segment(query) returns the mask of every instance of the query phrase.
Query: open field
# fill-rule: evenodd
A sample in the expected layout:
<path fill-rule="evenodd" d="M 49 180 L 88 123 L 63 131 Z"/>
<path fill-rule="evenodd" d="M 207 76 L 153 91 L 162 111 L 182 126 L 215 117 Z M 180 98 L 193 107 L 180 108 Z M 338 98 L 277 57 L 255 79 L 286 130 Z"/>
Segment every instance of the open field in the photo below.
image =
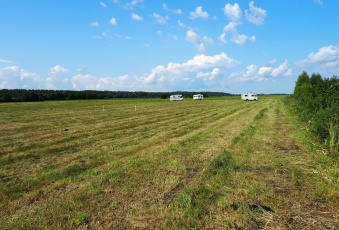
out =
<path fill-rule="evenodd" d="M 223 97 L 195 101 L 188 99 L 177 103 L 166 100 L 114 100 L 68 101 L 0 104 L 0 229 L 339 229 L 339 176 L 338 163 L 328 157 L 325 151 L 314 143 L 306 130 L 284 108 L 283 97 L 262 97 L 256 102 L 243 102 L 237 97 Z"/>

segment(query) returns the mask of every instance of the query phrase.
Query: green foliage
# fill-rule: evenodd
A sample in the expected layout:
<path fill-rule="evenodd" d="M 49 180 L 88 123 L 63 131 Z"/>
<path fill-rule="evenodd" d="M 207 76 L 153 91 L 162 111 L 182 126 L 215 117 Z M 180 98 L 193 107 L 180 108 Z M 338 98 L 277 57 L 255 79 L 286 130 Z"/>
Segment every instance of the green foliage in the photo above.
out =
<path fill-rule="evenodd" d="M 338 139 L 339 125 L 339 79 L 335 76 L 328 78 L 322 78 L 320 74 L 313 73 L 311 77 L 304 71 L 298 78 L 294 90 L 294 94 L 288 98 L 288 102 L 291 108 L 302 121 L 307 122 L 311 131 L 323 142 L 330 148 L 331 152 L 337 154 L 339 147 Z"/>
<path fill-rule="evenodd" d="M 223 153 L 210 161 L 205 172 L 207 176 L 212 176 L 216 175 L 227 176 L 237 168 L 235 160 L 233 158 L 230 153 L 225 150 L 224 149 Z"/>
<path fill-rule="evenodd" d="M 216 193 L 211 191 L 207 186 L 203 185 L 200 186 L 196 188 L 193 188 L 186 186 L 181 190 L 177 197 L 176 202 L 177 206 L 183 211 L 185 218 L 199 219 L 203 217 L 207 212 L 207 207 L 212 203 L 215 201 L 219 194 Z"/>
<path fill-rule="evenodd" d="M 38 101 L 61 100 L 80 100 L 103 99 L 114 99 L 137 98 L 159 98 L 164 99 L 168 98 L 172 94 L 182 94 L 186 98 L 190 98 L 197 93 L 193 92 L 182 91 L 163 93 L 165 92 L 151 92 L 137 91 L 133 92 L 125 91 L 106 91 L 86 90 L 82 91 L 62 90 L 36 90 L 14 89 L 0 89 L 0 102 L 31 102 Z M 212 96 L 229 96 L 232 94 L 220 92 L 201 92 L 205 97 Z"/>

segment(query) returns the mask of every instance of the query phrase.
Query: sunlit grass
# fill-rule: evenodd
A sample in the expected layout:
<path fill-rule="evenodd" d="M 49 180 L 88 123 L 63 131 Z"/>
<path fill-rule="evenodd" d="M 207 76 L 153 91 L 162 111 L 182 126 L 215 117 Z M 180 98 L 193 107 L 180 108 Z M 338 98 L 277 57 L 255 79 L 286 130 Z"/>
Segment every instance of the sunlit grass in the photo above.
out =
<path fill-rule="evenodd" d="M 267 206 L 277 213 L 285 208 L 291 211 L 292 205 L 285 200 L 307 206 L 309 199 L 320 200 L 325 196 L 329 209 L 336 199 L 335 180 L 330 183 L 322 180 L 324 171 L 333 178 L 337 175 L 335 169 L 324 167 L 326 160 L 314 162 L 304 151 L 310 149 L 306 143 L 303 147 L 293 136 L 304 130 L 292 129 L 280 97 L 263 97 L 257 102 L 243 102 L 237 97 L 211 98 L 201 101 L 185 100 L 181 102 L 170 102 L 166 100 L 111 100 L 59 102 L 18 103 L 0 104 L 1 117 L 0 154 L 0 224 L 5 229 L 75 229 L 79 228 L 106 229 L 207 229 L 263 228 L 267 222 L 272 228 L 286 225 L 282 216 L 268 222 L 264 218 Z M 311 164 L 318 164 L 319 174 L 314 175 Z M 299 192 L 305 188 L 305 193 Z"/>

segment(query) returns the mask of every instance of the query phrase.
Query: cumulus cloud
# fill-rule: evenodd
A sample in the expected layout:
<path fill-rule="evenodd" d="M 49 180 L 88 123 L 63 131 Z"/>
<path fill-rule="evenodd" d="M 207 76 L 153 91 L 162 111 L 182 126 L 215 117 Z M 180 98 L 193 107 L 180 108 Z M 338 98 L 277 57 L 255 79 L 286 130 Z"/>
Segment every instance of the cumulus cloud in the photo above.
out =
<path fill-rule="evenodd" d="M 38 74 L 29 72 L 23 69 L 18 66 L 6 66 L 8 67 L 0 68 L 0 88 L 7 89 L 16 89 L 27 88 L 29 84 L 33 87 L 30 88 L 42 88 L 41 84 L 41 78 Z"/>
<path fill-rule="evenodd" d="M 241 22 L 242 18 L 242 12 L 238 4 L 236 3 L 233 5 L 232 5 L 228 3 L 224 7 L 224 15 L 227 16 L 230 21 L 237 22 Z"/>
<path fill-rule="evenodd" d="M 190 12 L 190 14 L 189 14 L 191 19 L 201 18 L 203 19 L 207 19 L 209 17 L 208 13 L 203 11 L 202 8 L 202 6 L 197 6 L 195 10 L 195 12 Z"/>
<path fill-rule="evenodd" d="M 153 16 L 156 20 L 158 24 L 162 25 L 166 24 L 169 19 L 169 17 L 167 16 L 162 16 L 156 13 L 153 13 Z"/>
<path fill-rule="evenodd" d="M 51 75 L 57 75 L 61 73 L 67 73 L 68 71 L 68 70 L 64 68 L 59 65 L 57 65 L 55 66 L 51 68 L 50 67 L 50 71 Z"/>
<path fill-rule="evenodd" d="M 70 81 L 74 90 L 127 90 L 126 87 L 126 82 L 129 78 L 128 75 L 125 75 L 114 78 L 107 78 L 97 77 L 90 74 L 77 74 L 70 79 Z"/>
<path fill-rule="evenodd" d="M 287 60 L 286 59 L 283 63 L 278 66 L 265 66 L 259 67 L 255 65 L 250 65 L 246 67 L 246 71 L 233 73 L 229 77 L 232 78 L 238 81 L 243 81 L 241 82 L 250 81 L 257 81 L 255 82 L 267 81 L 273 78 L 276 78 L 280 76 L 287 77 L 291 76 L 292 74 L 292 69 L 290 68 Z"/>
<path fill-rule="evenodd" d="M 134 13 L 132 13 L 131 16 L 132 20 L 141 21 L 144 19 L 140 16 Z"/>
<path fill-rule="evenodd" d="M 196 33 L 192 30 L 191 29 L 186 32 L 186 40 L 189 42 L 194 44 L 196 49 L 201 53 L 203 53 L 207 50 L 205 50 L 205 45 L 203 44 L 213 44 L 213 39 L 207 36 L 201 37 Z"/>
<path fill-rule="evenodd" d="M 157 84 L 166 82 L 166 84 L 177 83 L 183 81 L 184 78 L 186 82 L 193 82 L 197 79 L 213 80 L 214 79 L 221 75 L 220 68 L 230 68 L 240 63 L 236 60 L 231 58 L 225 53 L 222 53 L 214 56 L 209 56 L 202 54 L 196 56 L 192 59 L 184 63 L 174 63 L 172 62 L 165 66 L 160 65 L 154 68 L 150 73 L 145 75 L 142 79 L 143 82 L 147 84 Z M 209 71 L 202 71 L 205 70 L 209 70 L 209 68 L 211 73 L 207 74 Z"/>
<path fill-rule="evenodd" d="M 68 69 L 64 68 L 59 65 L 57 65 L 55 66 L 50 68 L 50 74 L 46 81 L 45 87 L 48 89 L 57 89 L 64 88 L 62 89 L 69 88 L 69 79 L 67 75 L 66 75 L 69 71 Z"/>
<path fill-rule="evenodd" d="M 310 53 L 307 58 L 301 61 L 297 62 L 297 66 L 301 67 L 302 68 L 310 66 L 318 65 L 323 68 L 335 68 L 339 67 L 339 46 L 326 46 L 320 48 L 317 53 Z"/>
<path fill-rule="evenodd" d="M 239 34 L 235 32 L 232 37 L 231 40 L 232 41 L 238 44 L 238 45 L 242 45 L 246 44 L 247 40 L 248 40 L 248 36 L 247 35 Z"/>
<path fill-rule="evenodd" d="M 188 30 L 186 33 L 186 40 L 192 43 L 200 43 L 200 39 L 197 33 L 196 33 L 192 30 Z"/>
<path fill-rule="evenodd" d="M 113 17 L 109 20 L 109 24 L 114 25 L 118 24 L 117 23 L 116 19 Z"/>
<path fill-rule="evenodd" d="M 245 10 L 245 14 L 247 21 L 248 21 L 256 25 L 260 25 L 264 23 L 264 20 L 266 16 L 266 10 L 259 8 L 255 6 L 254 5 L 254 1 L 251 1 L 249 4 L 249 10 Z"/>
<path fill-rule="evenodd" d="M 196 76 L 196 78 L 198 78 L 199 80 L 199 78 L 204 80 L 205 81 L 211 81 L 221 78 L 222 76 L 221 70 L 218 68 L 213 68 L 213 70 L 209 72 L 198 72 Z"/>
<path fill-rule="evenodd" d="M 229 22 L 223 29 L 223 33 L 218 37 L 219 41 L 225 44 L 227 43 L 226 38 L 226 33 L 230 33 L 230 40 L 234 42 L 239 45 L 245 45 L 249 41 L 256 42 L 256 36 L 250 36 L 243 34 L 238 34 L 237 27 L 243 24 L 242 19 L 242 11 L 237 3 L 233 5 L 228 3 L 224 7 L 223 12 L 224 10 L 224 15 L 228 18 Z M 258 25 L 263 23 L 266 16 L 266 11 L 262 9 L 255 6 L 252 0 L 249 4 L 250 9 L 245 11 L 246 20 L 252 23 Z"/>
<path fill-rule="evenodd" d="M 169 9 L 165 3 L 163 3 L 163 9 L 164 9 L 172 13 L 180 15 L 182 14 L 182 10 L 180 9 Z"/>

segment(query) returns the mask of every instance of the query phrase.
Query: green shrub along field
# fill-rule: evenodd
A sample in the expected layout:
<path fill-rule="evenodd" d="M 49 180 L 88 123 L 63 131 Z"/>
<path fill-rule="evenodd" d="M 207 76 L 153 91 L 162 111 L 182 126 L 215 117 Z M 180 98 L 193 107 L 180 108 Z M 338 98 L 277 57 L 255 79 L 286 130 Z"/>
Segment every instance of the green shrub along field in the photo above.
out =
<path fill-rule="evenodd" d="M 198 102 L 188 98 L 179 102 L 171 102 L 167 99 L 60 101 L 55 101 L 0 104 L 0 229 L 295 229 L 339 229 L 339 172 L 337 159 L 330 156 L 327 149 L 313 139 L 309 130 L 292 115 L 286 107 L 284 96 L 261 96 L 258 101 L 244 102 L 238 97 L 211 97 Z"/>

